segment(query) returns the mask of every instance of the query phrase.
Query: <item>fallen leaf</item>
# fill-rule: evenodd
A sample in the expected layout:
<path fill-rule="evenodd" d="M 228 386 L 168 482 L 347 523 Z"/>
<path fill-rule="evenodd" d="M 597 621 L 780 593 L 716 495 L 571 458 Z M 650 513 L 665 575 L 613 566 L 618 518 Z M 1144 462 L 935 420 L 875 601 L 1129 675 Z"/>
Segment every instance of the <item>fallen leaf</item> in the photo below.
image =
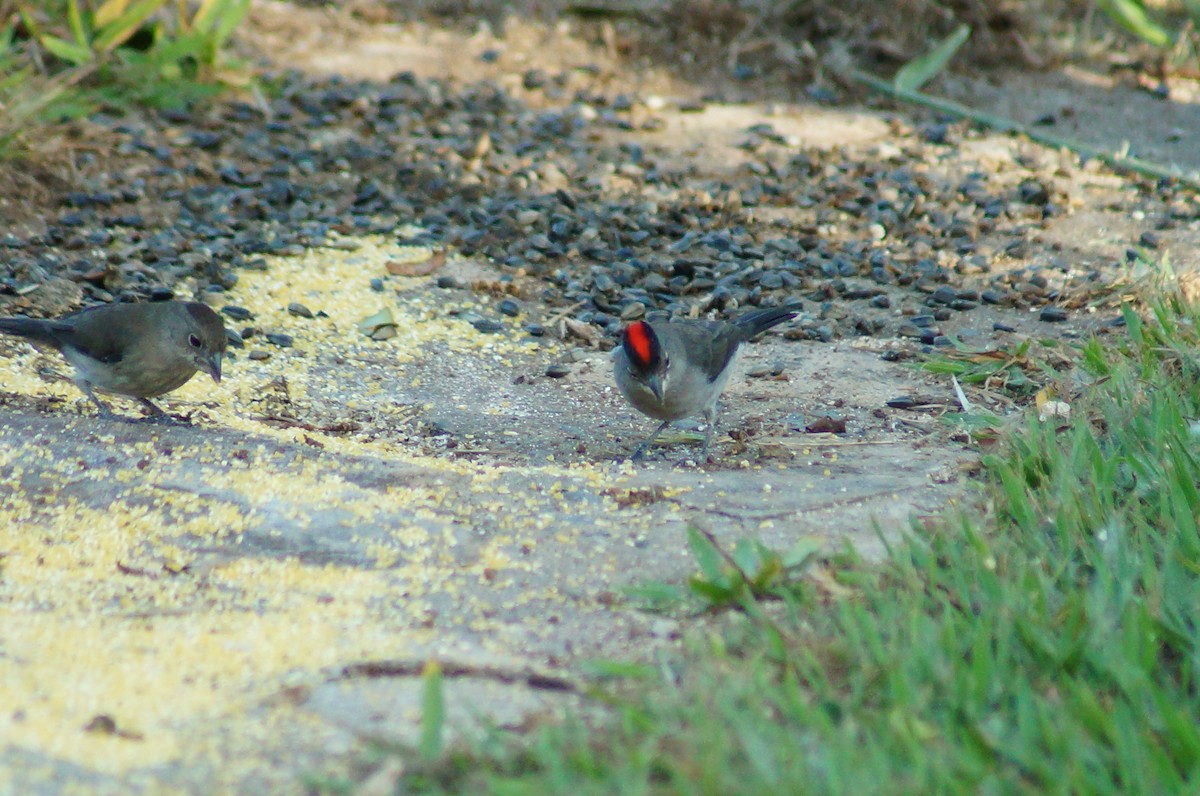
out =
<path fill-rule="evenodd" d="M 392 275 L 405 276 L 426 276 L 438 270 L 444 266 L 446 261 L 446 251 L 438 248 L 427 260 L 416 262 L 410 262 L 388 261 L 385 266 L 387 271 Z"/>
<path fill-rule="evenodd" d="M 390 310 L 386 308 L 358 322 L 358 327 L 359 331 L 368 336 L 372 336 L 381 329 L 387 327 L 396 327 L 396 322 Z"/>
<path fill-rule="evenodd" d="M 805 426 L 805 431 L 809 433 L 845 433 L 847 422 L 845 418 L 826 415 L 818 418 L 811 423 Z"/>
<path fill-rule="evenodd" d="M 582 322 L 571 318 L 563 318 L 562 322 L 570 334 L 584 340 L 590 344 L 595 345 L 599 343 L 600 337 L 600 333 L 598 329 L 591 324 Z"/>

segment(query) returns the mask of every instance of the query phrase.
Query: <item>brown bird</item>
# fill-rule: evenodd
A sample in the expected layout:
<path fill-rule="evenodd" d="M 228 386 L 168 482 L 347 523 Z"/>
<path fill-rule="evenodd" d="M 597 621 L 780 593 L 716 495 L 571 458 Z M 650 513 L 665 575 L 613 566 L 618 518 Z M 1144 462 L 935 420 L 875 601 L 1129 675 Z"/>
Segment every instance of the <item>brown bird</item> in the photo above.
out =
<path fill-rule="evenodd" d="M 158 419 L 167 415 L 148 399 L 171 392 L 182 386 L 199 370 L 207 374 L 216 382 L 220 382 L 222 357 L 226 347 L 226 332 L 220 317 L 206 304 L 191 302 L 166 301 L 140 304 L 117 303 L 88 308 L 53 321 L 18 317 L 0 318 L 0 332 L 26 338 L 36 344 L 57 349 L 76 370 L 75 382 L 99 408 L 103 416 L 112 416 L 111 410 L 96 397 L 94 390 L 135 398 Z"/>

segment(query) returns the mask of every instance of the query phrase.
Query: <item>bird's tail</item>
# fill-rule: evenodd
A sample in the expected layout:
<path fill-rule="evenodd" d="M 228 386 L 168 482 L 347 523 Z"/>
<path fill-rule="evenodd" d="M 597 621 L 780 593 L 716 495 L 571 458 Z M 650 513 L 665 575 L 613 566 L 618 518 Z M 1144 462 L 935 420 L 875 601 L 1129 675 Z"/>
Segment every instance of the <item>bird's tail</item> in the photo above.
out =
<path fill-rule="evenodd" d="M 779 324 L 796 317 L 802 309 L 802 304 L 798 302 L 782 306 L 760 309 L 745 313 L 732 321 L 733 325 L 738 328 L 744 340 L 748 340 L 765 331 Z"/>
<path fill-rule="evenodd" d="M 57 338 L 56 334 L 57 328 L 53 322 L 44 320 L 19 317 L 0 318 L 0 333 L 23 337 L 46 343 L 57 343 Z"/>

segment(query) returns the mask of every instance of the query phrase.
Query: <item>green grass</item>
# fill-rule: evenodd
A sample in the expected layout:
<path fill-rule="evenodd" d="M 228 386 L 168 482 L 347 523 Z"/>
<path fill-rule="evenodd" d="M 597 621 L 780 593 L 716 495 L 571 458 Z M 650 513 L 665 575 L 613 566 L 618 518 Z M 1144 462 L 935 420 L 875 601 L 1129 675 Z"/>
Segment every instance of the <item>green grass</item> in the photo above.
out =
<path fill-rule="evenodd" d="M 989 456 L 979 504 L 897 545 L 883 565 L 868 565 L 848 555 L 832 562 L 826 578 L 781 577 L 770 589 L 741 589 L 733 627 L 693 632 L 683 652 L 604 688 L 613 708 L 609 719 L 589 728 L 574 719 L 521 738 L 498 733 L 485 743 L 449 748 L 434 763 L 411 754 L 397 792 L 538 794 L 1009 793 L 1067 794 L 1194 793 L 1200 786 L 1200 698 L 1197 692 L 1197 619 L 1200 615 L 1200 383 L 1197 314 L 1172 299 L 1155 306 L 1145 322 L 1129 311 L 1127 335 L 1117 343 L 1081 345 L 1077 360 L 1095 382 L 1073 402 L 1073 420 L 1066 429 L 1032 419 Z M 719 564 L 702 552 L 701 576 L 710 583 Z"/>
<path fill-rule="evenodd" d="M 0 20 L 0 158 L 17 156 L 54 137 L 47 133 L 63 123 L 102 110 L 124 112 L 137 107 L 180 109 L 207 101 L 234 85 L 249 84 L 251 75 L 241 65 L 230 62 L 225 53 L 226 43 L 249 9 L 249 0 L 206 0 L 185 14 L 186 4 L 173 4 L 166 0 L 146 0 L 126 5 L 117 0 L 89 4 L 74 0 L 56 0 L 42 4 L 18 2 L 24 34 L 17 37 L 17 25 L 10 19 Z"/>

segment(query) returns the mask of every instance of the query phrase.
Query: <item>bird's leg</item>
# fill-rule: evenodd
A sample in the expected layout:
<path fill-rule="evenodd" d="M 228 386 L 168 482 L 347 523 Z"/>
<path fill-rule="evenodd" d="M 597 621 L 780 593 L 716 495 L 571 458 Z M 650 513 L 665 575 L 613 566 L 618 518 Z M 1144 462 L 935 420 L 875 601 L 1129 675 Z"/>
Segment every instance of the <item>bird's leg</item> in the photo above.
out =
<path fill-rule="evenodd" d="M 99 409 L 101 417 L 108 419 L 113 419 L 115 415 L 108 406 L 98 399 L 91 387 L 90 383 L 86 382 L 77 383 L 83 390 L 87 396 Z"/>
<path fill-rule="evenodd" d="M 137 400 L 150 411 L 151 417 L 156 418 L 166 417 L 168 414 L 148 399 L 140 396 Z"/>
<path fill-rule="evenodd" d="M 705 436 L 699 461 L 702 464 L 708 462 L 709 450 L 714 433 L 716 413 L 715 405 L 704 410 L 703 415 L 705 420 L 706 426 Z"/>
<path fill-rule="evenodd" d="M 647 452 L 655 440 L 669 425 L 671 421 L 663 421 L 658 427 L 635 451 L 631 457 L 631 460 L 638 460 Z"/>
<path fill-rule="evenodd" d="M 140 397 L 136 399 L 150 411 L 149 421 L 154 423 L 173 424 L 181 422 L 171 415 L 167 413 L 148 399 Z"/>

